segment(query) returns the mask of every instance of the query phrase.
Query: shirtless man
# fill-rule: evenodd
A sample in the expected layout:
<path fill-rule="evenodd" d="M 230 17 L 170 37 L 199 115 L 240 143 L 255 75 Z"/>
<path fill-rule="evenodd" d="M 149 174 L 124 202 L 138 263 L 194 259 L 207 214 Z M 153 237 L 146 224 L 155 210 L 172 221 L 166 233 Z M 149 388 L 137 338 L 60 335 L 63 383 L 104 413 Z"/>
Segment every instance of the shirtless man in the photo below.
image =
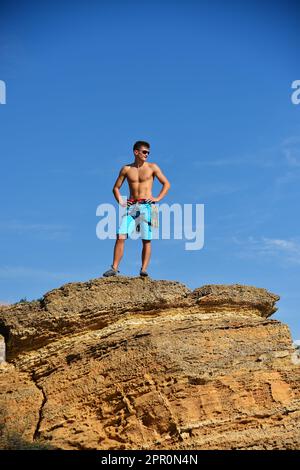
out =
<path fill-rule="evenodd" d="M 135 158 L 134 163 L 123 166 L 113 188 L 113 193 L 118 203 L 124 207 L 127 207 L 126 214 L 123 219 L 118 231 L 114 251 L 113 263 L 110 269 L 102 275 L 106 277 L 113 276 L 119 274 L 118 267 L 123 256 L 125 240 L 136 226 L 136 219 L 138 219 L 143 244 L 142 255 L 142 264 L 139 276 L 148 277 L 147 268 L 150 260 L 151 252 L 152 226 L 151 228 L 151 204 L 162 200 L 170 188 L 170 184 L 157 164 L 146 162 L 150 152 L 150 144 L 144 141 L 137 141 L 133 147 L 133 151 Z M 130 196 L 126 204 L 122 199 L 120 193 L 120 189 L 125 179 L 127 179 L 130 192 Z M 163 186 L 158 197 L 152 197 L 152 190 L 153 182 L 156 177 Z"/>

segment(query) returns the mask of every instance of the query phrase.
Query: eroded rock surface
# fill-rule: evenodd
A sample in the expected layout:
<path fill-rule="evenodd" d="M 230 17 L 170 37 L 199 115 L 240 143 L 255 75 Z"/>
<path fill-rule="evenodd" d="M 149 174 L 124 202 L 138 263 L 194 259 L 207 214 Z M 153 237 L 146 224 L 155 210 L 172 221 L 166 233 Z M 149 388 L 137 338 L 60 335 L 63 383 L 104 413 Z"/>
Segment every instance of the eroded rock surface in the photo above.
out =
<path fill-rule="evenodd" d="M 41 301 L 12 305 L 0 310 L 1 334 L 5 336 L 8 362 L 0 365 L 1 406 L 7 426 L 15 426 L 13 417 L 21 424 L 27 422 L 26 437 L 31 440 L 42 437 L 58 448 L 71 449 L 295 449 L 300 447 L 300 366 L 292 360 L 295 352 L 287 325 L 268 318 L 276 310 L 275 303 L 280 297 L 260 288 L 238 285 L 207 285 L 192 291 L 178 282 L 120 277 L 65 285 L 46 294 Z"/>

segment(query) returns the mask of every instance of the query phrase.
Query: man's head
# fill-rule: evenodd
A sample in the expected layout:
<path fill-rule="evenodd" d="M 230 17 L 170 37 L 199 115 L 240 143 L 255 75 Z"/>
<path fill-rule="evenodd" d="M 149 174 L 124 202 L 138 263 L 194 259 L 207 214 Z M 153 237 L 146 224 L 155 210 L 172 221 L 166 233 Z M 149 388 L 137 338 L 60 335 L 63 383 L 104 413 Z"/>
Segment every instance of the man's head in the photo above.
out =
<path fill-rule="evenodd" d="M 136 159 L 137 157 L 139 160 L 146 161 L 147 158 L 150 153 L 150 145 L 148 142 L 144 141 L 136 141 L 133 147 L 133 151 Z"/>

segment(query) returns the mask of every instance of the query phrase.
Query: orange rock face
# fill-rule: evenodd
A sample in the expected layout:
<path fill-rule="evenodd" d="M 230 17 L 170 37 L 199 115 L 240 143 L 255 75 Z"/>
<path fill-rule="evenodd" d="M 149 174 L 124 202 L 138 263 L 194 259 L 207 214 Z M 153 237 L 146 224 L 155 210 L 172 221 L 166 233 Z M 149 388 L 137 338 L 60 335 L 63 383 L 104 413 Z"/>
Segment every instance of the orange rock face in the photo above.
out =
<path fill-rule="evenodd" d="M 0 311 L 1 334 L 6 338 L 7 362 L 0 365 L 1 407 L 6 427 L 13 429 L 16 424 L 30 441 L 41 438 L 62 449 L 295 449 L 300 447 L 300 366 L 296 359 L 288 327 L 277 321 L 267 318 L 277 309 L 273 306 L 279 297 L 260 288 L 238 285 L 218 285 L 204 286 L 192 292 L 180 283 L 136 278 L 119 277 L 65 285 L 46 294 L 41 301 L 7 306 Z"/>

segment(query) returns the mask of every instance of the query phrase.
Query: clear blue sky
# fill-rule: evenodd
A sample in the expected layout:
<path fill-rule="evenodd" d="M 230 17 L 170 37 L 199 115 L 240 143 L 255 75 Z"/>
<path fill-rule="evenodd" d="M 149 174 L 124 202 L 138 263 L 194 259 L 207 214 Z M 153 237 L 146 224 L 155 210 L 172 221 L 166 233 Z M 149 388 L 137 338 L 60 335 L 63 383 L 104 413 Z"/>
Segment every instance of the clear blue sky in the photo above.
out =
<path fill-rule="evenodd" d="M 206 284 L 247 284 L 265 288 L 280 295 L 279 311 L 274 317 L 290 325 L 294 339 L 300 339 L 299 305 L 300 243 L 299 217 L 300 173 L 300 107 L 291 103 L 291 82 L 300 78 L 299 47 L 299 9 L 296 2 L 112 1 L 28 2 L 1 1 L 0 28 L 0 77 L 7 85 L 7 105 L 0 105 L 1 203 L 0 238 L 0 301 L 14 302 L 23 297 L 31 300 L 64 283 L 98 278 L 111 263 L 113 240 L 100 241 L 96 236 L 96 208 L 102 202 L 113 202 L 112 187 L 121 166 L 132 160 L 132 144 L 140 138 L 151 142 L 151 161 L 158 163 L 173 185 L 164 202 L 205 203 L 205 245 L 201 251 L 184 251 L 184 241 L 154 241 L 153 262 L 149 270 L 154 279 L 177 279 L 192 288 Z M 124 275 L 136 275 L 140 266 L 140 241 L 129 240 L 121 268 Z"/>

